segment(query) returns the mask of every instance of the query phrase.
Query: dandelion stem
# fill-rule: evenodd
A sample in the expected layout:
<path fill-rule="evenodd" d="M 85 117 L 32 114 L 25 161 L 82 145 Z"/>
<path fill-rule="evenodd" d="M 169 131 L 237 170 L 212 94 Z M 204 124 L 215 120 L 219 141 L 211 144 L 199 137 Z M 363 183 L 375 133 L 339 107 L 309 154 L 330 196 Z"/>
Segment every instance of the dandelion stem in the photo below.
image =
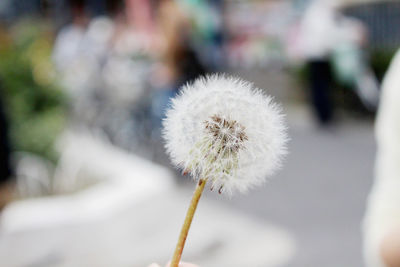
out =
<path fill-rule="evenodd" d="M 204 189 L 207 180 L 200 179 L 198 184 L 193 194 L 191 202 L 187 212 L 185 220 L 183 226 L 182 226 L 180 234 L 175 250 L 170 266 L 171 267 L 178 267 L 182 254 L 182 253 L 188 233 L 195 213 L 198 203 Z"/>

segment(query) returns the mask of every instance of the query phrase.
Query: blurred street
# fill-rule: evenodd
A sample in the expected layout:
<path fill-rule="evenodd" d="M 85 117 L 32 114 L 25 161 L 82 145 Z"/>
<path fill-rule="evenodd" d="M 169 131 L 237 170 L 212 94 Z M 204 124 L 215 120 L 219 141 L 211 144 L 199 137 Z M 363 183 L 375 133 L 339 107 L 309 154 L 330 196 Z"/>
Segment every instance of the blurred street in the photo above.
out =
<path fill-rule="evenodd" d="M 370 189 L 373 176 L 375 146 L 372 123 L 364 122 L 346 121 L 332 131 L 316 128 L 311 124 L 298 125 L 299 121 L 304 122 L 308 119 L 298 119 L 299 116 L 307 116 L 303 109 L 295 109 L 288 112 L 290 128 L 290 152 L 284 169 L 271 179 L 265 187 L 255 190 L 244 196 L 238 196 L 226 201 L 226 204 L 262 221 L 278 224 L 288 230 L 295 239 L 297 244 L 295 255 L 287 266 L 299 267 L 318 266 L 336 267 L 341 266 L 363 266 L 361 247 L 361 224 L 366 198 Z"/>
<path fill-rule="evenodd" d="M 275 96 L 284 103 L 284 109 L 289 123 L 290 151 L 283 169 L 275 176 L 269 180 L 263 188 L 257 189 L 244 196 L 236 196 L 231 199 L 223 198 L 228 206 L 245 213 L 261 222 L 267 222 L 279 225 L 287 230 L 295 240 L 297 245 L 295 254 L 289 263 L 283 266 L 298 267 L 321 266 L 331 267 L 344 266 L 363 266 L 362 251 L 361 225 L 366 204 L 366 200 L 373 181 L 375 153 L 376 152 L 373 120 L 360 120 L 342 118 L 338 126 L 330 129 L 320 128 L 314 124 L 308 107 L 294 103 L 290 101 L 292 92 L 288 87 L 290 83 L 279 74 L 271 75 L 262 75 L 256 72 L 240 73 L 240 75 L 254 81 L 256 85 L 267 89 L 270 94 Z M 217 194 L 208 194 L 215 197 Z"/>

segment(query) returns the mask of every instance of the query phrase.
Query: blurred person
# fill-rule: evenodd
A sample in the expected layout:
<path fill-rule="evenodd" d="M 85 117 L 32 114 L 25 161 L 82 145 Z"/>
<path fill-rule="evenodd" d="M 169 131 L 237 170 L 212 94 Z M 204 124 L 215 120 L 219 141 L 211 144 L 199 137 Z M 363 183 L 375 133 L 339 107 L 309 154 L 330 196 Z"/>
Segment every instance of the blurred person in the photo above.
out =
<path fill-rule="evenodd" d="M 161 59 L 167 70 L 167 80 L 172 87 L 176 90 L 181 85 L 190 80 L 194 79 L 199 75 L 204 74 L 204 68 L 200 62 L 190 42 L 191 33 L 190 22 L 184 11 L 176 1 L 172 0 L 161 0 L 158 7 L 157 18 L 159 30 L 164 42 L 164 48 L 161 55 Z"/>
<path fill-rule="evenodd" d="M 109 37 L 112 27 L 108 20 L 89 20 L 85 10 L 86 0 L 70 0 L 69 5 L 72 16 L 72 21 L 61 29 L 56 38 L 52 54 L 52 58 L 57 71 L 60 77 L 61 84 L 70 99 L 70 115 L 72 123 L 82 123 L 86 124 L 91 123 L 95 113 L 96 103 L 92 103 L 95 86 L 94 77 L 98 76 L 100 62 L 102 53 L 106 48 L 105 42 Z M 102 33 L 97 33 L 101 27 Z"/>
<path fill-rule="evenodd" d="M 224 61 L 224 22 L 223 18 L 225 9 L 224 1 L 220 0 L 197 1 L 185 0 L 179 2 L 187 15 L 190 19 L 191 28 L 193 29 L 191 35 L 193 35 L 195 40 L 194 46 L 196 47 L 202 62 L 214 71 L 223 67 Z"/>
<path fill-rule="evenodd" d="M 69 5 L 71 12 L 71 23 L 66 26 L 58 33 L 54 46 L 53 59 L 55 63 L 59 70 L 63 70 L 70 62 L 72 60 L 78 56 L 79 48 L 84 37 L 85 32 L 89 21 L 87 16 L 85 12 L 85 0 L 70 0 Z"/>
<path fill-rule="evenodd" d="M 111 39 L 115 31 L 114 23 L 111 19 L 105 16 L 100 16 L 90 19 L 86 13 L 85 8 L 87 0 L 69 0 L 72 16 L 72 22 L 64 27 L 57 36 L 53 51 L 53 60 L 61 79 L 61 83 L 63 87 L 68 93 L 71 100 L 70 113 L 74 123 L 92 127 L 96 125 L 100 116 L 99 110 L 101 102 L 104 98 L 103 82 L 101 72 L 110 49 Z M 115 5 L 109 5 L 113 12 L 116 8 Z"/>
<path fill-rule="evenodd" d="M 126 12 L 127 20 L 130 25 L 135 25 L 135 28 L 139 30 L 144 34 L 150 34 L 154 33 L 154 20 L 152 16 L 152 1 L 146 0 L 125 0 Z"/>
<path fill-rule="evenodd" d="M 368 267 L 396 267 L 400 266 L 400 159 L 400 107 L 399 103 L 400 95 L 400 50 L 394 58 L 382 84 L 382 95 L 375 128 L 377 144 L 377 151 L 374 183 L 368 199 L 366 212 L 363 225 L 364 241 L 364 255 Z"/>
<path fill-rule="evenodd" d="M 159 45 L 158 38 L 154 23 L 151 19 L 150 1 L 146 0 L 137 0 L 115 1 L 109 1 L 114 7 L 110 13 L 114 24 L 113 32 L 108 44 L 108 50 L 104 57 L 103 64 L 101 71 L 104 101 L 104 114 L 107 121 L 105 127 L 114 144 L 129 150 L 137 150 L 138 146 L 144 145 L 148 141 L 151 130 L 149 128 L 149 96 L 152 90 L 149 84 L 152 77 L 155 62 Z"/>
<path fill-rule="evenodd" d="M 152 106 L 152 112 L 154 117 L 153 121 L 155 126 L 159 130 L 165 110 L 170 98 L 174 96 L 182 85 L 193 80 L 199 76 L 206 73 L 206 67 L 200 61 L 193 47 L 191 37 L 192 31 L 189 19 L 184 11 L 176 1 L 170 0 L 159 0 L 156 16 L 157 24 L 163 46 L 161 47 L 160 60 L 160 64 L 156 75 L 158 83 L 154 86 L 160 89 L 153 95 Z"/>
<path fill-rule="evenodd" d="M 319 122 L 322 124 L 327 124 L 331 122 L 333 118 L 333 106 L 330 95 L 332 78 L 329 58 L 334 41 L 334 37 L 332 33 L 336 31 L 335 22 L 335 13 L 333 1 L 323 0 L 320 1 L 314 0 L 306 11 L 301 23 L 301 28 L 303 44 L 303 48 L 308 67 L 310 88 L 311 92 L 311 100 Z"/>
<path fill-rule="evenodd" d="M 61 31 L 57 39 L 53 57 L 60 74 L 62 83 L 71 98 L 70 112 L 72 125 L 74 127 L 78 126 L 87 128 L 103 137 L 118 147 L 130 150 L 135 150 L 149 139 L 149 101 L 150 90 L 149 81 L 152 77 L 153 67 L 159 44 L 153 21 L 148 20 L 148 15 L 138 15 L 132 9 L 150 12 L 146 5 L 150 5 L 150 1 L 144 0 L 105 0 L 108 16 L 98 16 L 89 20 L 86 26 L 81 28 L 82 35 L 76 42 L 67 35 L 64 39 Z M 70 41 L 74 44 L 68 58 L 62 57 L 68 53 L 63 52 L 63 47 L 70 47 Z"/>
<path fill-rule="evenodd" d="M 307 63 L 309 80 L 311 95 L 311 100 L 318 120 L 323 126 L 333 121 L 334 115 L 334 105 L 331 95 L 332 86 L 334 78 L 351 89 L 355 89 L 362 102 L 367 108 L 372 109 L 377 105 L 378 88 L 377 83 L 365 60 L 362 50 L 366 43 L 367 37 L 366 30 L 362 23 L 356 19 L 347 17 L 340 13 L 339 6 L 336 1 L 324 0 L 314 0 L 304 15 L 301 25 L 303 53 Z"/>

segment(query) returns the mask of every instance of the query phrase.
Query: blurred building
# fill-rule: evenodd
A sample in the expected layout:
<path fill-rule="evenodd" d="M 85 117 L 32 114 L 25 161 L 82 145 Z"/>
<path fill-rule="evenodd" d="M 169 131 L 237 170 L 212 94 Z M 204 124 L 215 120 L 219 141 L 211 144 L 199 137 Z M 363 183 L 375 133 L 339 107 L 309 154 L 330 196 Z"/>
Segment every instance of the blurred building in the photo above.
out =
<path fill-rule="evenodd" d="M 399 29 L 400 21 L 400 2 L 396 1 L 387 0 L 385 1 L 367 1 L 351 5 L 344 9 L 347 15 L 355 17 L 361 20 L 369 28 L 370 42 L 370 47 L 373 48 L 396 49 L 400 44 L 400 33 Z"/>

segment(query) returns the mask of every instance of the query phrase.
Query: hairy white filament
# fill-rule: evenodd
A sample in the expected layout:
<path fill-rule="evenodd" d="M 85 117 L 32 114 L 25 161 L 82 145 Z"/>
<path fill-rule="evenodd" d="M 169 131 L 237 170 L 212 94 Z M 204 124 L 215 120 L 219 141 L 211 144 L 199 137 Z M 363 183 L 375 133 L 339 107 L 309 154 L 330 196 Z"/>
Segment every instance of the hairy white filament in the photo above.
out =
<path fill-rule="evenodd" d="M 172 100 L 172 105 L 164 121 L 164 135 L 167 150 L 174 164 L 186 172 L 190 173 L 195 180 L 207 178 L 212 183 L 212 187 L 229 194 L 235 191 L 245 192 L 250 187 L 261 184 L 267 176 L 275 172 L 281 164 L 282 157 L 286 152 L 286 145 L 287 139 L 286 130 L 279 106 L 273 103 L 271 97 L 265 95 L 250 83 L 237 78 L 221 75 L 213 75 L 198 79 L 192 84 L 186 85 L 178 96 Z"/>

